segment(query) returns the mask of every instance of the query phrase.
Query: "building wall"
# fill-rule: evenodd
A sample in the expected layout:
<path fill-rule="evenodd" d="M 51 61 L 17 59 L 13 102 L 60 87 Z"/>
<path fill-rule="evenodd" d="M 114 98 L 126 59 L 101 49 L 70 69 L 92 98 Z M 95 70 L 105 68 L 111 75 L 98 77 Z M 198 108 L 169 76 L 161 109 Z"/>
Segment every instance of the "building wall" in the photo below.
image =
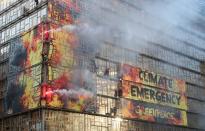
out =
<path fill-rule="evenodd" d="M 0 55 L 1 61 L 0 59 L 1 67 L 1 106 L 1 112 L 6 112 L 6 108 L 5 103 L 6 95 L 8 91 L 8 80 L 12 81 L 12 77 L 10 77 L 9 76 L 9 73 L 12 69 L 9 63 L 10 63 L 12 54 L 11 52 L 14 52 L 14 47 L 19 47 L 19 40 L 23 38 L 20 36 L 24 36 L 26 35 L 22 33 L 24 33 L 30 29 L 30 30 L 40 23 L 46 15 L 47 14 L 46 3 L 45 1 L 39 1 L 38 7 L 34 1 L 23 1 L 25 0 L 19 1 L 14 0 L 10 0 L 8 1 L 1 1 L 0 4 L 0 11 L 1 9 L 0 16 L 0 43 L 1 57 Z M 12 75 L 14 78 L 14 74 L 11 74 L 10 75 L 11 76 Z M 0 114 L 4 115 L 4 113 L 2 114 L 3 113 Z M 11 39 L 14 38 L 16 39 Z M 23 56 L 18 56 L 21 57 Z"/>
<path fill-rule="evenodd" d="M 144 122 L 127 120 L 123 120 L 116 118 L 112 118 L 105 116 L 96 115 L 82 114 L 72 112 L 56 110 L 45 109 L 43 110 L 35 110 L 15 116 L 8 118 L 4 119 L 1 123 L 1 130 L 4 131 L 12 131 L 14 130 L 19 131 L 17 130 L 25 131 L 29 130 L 36 131 L 43 131 L 41 130 L 48 131 L 78 131 L 82 130 L 87 131 L 141 131 L 167 131 L 165 130 L 172 131 L 203 131 L 201 130 L 193 129 L 189 129 L 181 127 L 176 127 L 156 124 Z"/>
<path fill-rule="evenodd" d="M 185 131 L 198 131 L 201 129 L 205 129 L 204 124 L 204 102 L 205 98 L 204 77 L 204 68 L 205 48 L 203 45 L 204 39 L 200 33 L 191 32 L 185 27 L 172 27 L 176 34 L 182 34 L 181 38 L 169 33 L 165 33 L 160 39 L 155 39 L 150 36 L 160 32 L 150 24 L 142 21 L 146 19 L 136 19 L 135 23 L 138 29 L 147 35 L 140 35 L 134 39 L 133 43 L 128 43 L 131 41 L 126 41 L 126 34 L 120 33 L 118 28 L 110 23 L 117 23 L 110 18 L 116 18 L 116 22 L 121 16 L 120 12 L 115 12 L 115 10 L 110 10 L 108 1 L 102 2 L 102 5 L 98 5 L 96 1 L 92 3 L 90 1 L 86 2 L 82 2 L 82 15 L 79 19 L 91 20 L 96 25 L 94 29 L 99 30 L 104 26 L 113 27 L 110 33 L 118 36 L 107 36 L 102 33 L 107 33 L 106 31 L 98 32 L 94 32 L 106 36 L 98 38 L 94 33 L 88 34 L 94 37 L 94 39 L 84 34 L 80 34 L 83 38 L 78 38 L 80 42 L 75 51 L 76 62 L 71 60 L 67 63 L 61 62 L 61 64 L 67 64 L 67 68 L 73 64 L 87 69 L 95 74 L 94 78 L 96 86 L 96 104 L 97 110 L 90 115 L 78 113 L 71 113 L 63 111 L 45 110 L 30 112 L 3 119 L 1 127 L 2 131 L 16 130 L 28 130 L 28 128 L 34 128 L 30 130 L 42 130 L 43 127 L 46 130 L 67 130 L 76 131 L 80 130 L 91 131 L 105 130 L 118 131 L 118 130 L 127 131 L 152 131 L 156 130 Z M 187 117 L 188 123 L 188 127 L 181 127 L 140 121 L 124 120 L 113 118 L 115 115 L 115 110 L 119 108 L 119 98 L 115 96 L 118 88 L 119 72 L 119 66 L 123 63 L 128 64 L 173 78 L 178 79 L 185 80 L 187 85 L 188 105 Z M 15 44 L 14 37 L 23 38 L 22 33 L 29 30 L 39 24 L 47 14 L 47 10 L 46 1 L 36 6 L 34 1 L 9 1 L 7 0 L 0 3 L 0 58 L 0 91 L 1 96 L 0 105 L 2 113 L 5 111 L 3 105 L 3 99 L 6 95 L 8 84 L 7 80 L 11 80 L 12 77 L 8 75 L 9 65 L 9 59 L 12 49 L 12 44 Z M 151 18 L 150 14 L 144 13 L 136 3 L 132 3 L 128 1 L 116 3 L 121 7 L 124 12 L 126 7 L 136 12 L 137 16 L 143 13 L 144 18 Z M 62 70 L 66 70 L 61 65 L 51 69 L 50 80 L 55 80 Z M 21 15 L 21 6 L 27 5 L 29 8 L 25 15 Z M 32 67 L 36 79 L 41 77 L 37 70 L 37 67 Z M 96 8 L 100 8 L 100 12 L 91 11 Z M 59 107 L 59 104 L 49 104 L 53 107 Z M 157 23 L 157 17 L 152 21 Z M 102 13 L 103 19 L 101 17 L 98 13 Z M 53 59 L 54 65 L 57 59 Z M 60 51 L 64 47 L 59 47 Z M 67 19 L 65 23 L 71 20 Z M 25 125 L 25 121 L 29 123 Z M 72 22 L 67 25 L 72 25 Z M 68 60 L 65 56 L 65 61 Z M 65 54 L 71 56 L 71 54 Z"/>

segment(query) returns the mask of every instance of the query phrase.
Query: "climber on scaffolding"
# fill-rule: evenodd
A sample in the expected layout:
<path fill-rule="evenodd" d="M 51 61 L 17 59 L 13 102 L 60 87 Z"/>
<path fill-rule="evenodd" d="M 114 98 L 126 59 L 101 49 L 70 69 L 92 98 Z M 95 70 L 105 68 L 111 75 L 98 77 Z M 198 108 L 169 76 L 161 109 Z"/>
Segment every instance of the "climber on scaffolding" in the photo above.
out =
<path fill-rule="evenodd" d="M 39 1 L 37 0 L 35 0 L 36 6 L 39 4 Z"/>

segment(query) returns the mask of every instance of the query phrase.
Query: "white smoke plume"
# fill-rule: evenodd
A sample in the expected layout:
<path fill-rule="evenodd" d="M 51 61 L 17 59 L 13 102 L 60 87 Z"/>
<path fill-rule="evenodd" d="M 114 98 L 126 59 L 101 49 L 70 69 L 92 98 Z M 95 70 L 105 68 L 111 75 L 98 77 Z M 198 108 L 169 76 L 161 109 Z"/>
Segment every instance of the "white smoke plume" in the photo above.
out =
<path fill-rule="evenodd" d="M 67 90 L 69 89 L 59 89 L 47 92 L 46 94 L 55 93 L 59 94 L 63 96 L 74 98 L 78 96 L 89 96 L 90 98 L 94 97 L 94 93 L 90 91 L 86 90 L 82 88 L 78 88 L 77 90 L 71 89 Z"/>
<path fill-rule="evenodd" d="M 189 41 L 189 35 L 199 43 L 202 41 L 196 37 L 189 34 L 185 34 L 177 28 L 182 28 L 198 35 L 204 37 L 203 33 L 197 31 L 197 29 L 192 25 L 199 19 L 204 19 L 200 12 L 202 8 L 200 7 L 204 4 L 200 4 L 200 0 L 192 1 L 194 0 L 174 0 L 170 1 L 166 0 L 142 0 L 137 0 L 133 1 L 125 0 L 105 0 L 101 1 L 97 0 L 82 0 L 82 4 L 83 8 L 81 18 L 82 23 L 86 23 L 88 26 L 84 29 L 82 34 L 89 39 L 94 39 L 95 44 L 99 44 L 103 42 L 103 40 L 111 40 L 109 41 L 117 40 L 118 45 L 122 46 L 126 46 L 128 48 L 132 48 L 137 46 L 146 46 L 139 43 L 148 42 L 160 42 L 160 40 L 164 38 L 164 34 L 170 35 L 178 39 L 185 41 Z M 165 44 L 173 44 L 168 42 Z M 156 31 L 152 31 L 153 28 Z"/>
<path fill-rule="evenodd" d="M 103 43 L 107 41 L 116 45 L 134 50 L 141 52 L 146 48 L 152 50 L 151 42 L 160 44 L 166 47 L 174 46 L 173 48 L 179 51 L 182 51 L 190 55 L 186 46 L 183 46 L 184 42 L 190 43 L 195 46 L 205 49 L 204 43 L 205 37 L 205 26 L 201 23 L 205 22 L 204 14 L 205 4 L 204 0 L 81 0 L 81 5 L 82 7 L 79 25 L 66 25 L 58 30 L 64 29 L 78 33 L 79 37 L 88 43 L 100 48 Z M 200 56 L 192 54 L 201 60 L 205 60 L 205 54 Z M 60 91 L 56 91 L 56 92 L 69 94 L 71 92 L 67 90 Z M 154 55 L 163 55 L 162 52 L 156 52 Z M 179 65 L 181 60 L 175 60 L 178 58 L 173 58 Z M 113 54 L 115 53 L 113 50 Z"/>
<path fill-rule="evenodd" d="M 81 0 L 82 8 L 80 20 L 84 25 L 77 28 L 79 35 L 89 43 L 90 43 L 100 48 L 100 47 L 105 41 L 109 41 L 109 42 L 119 46 L 142 52 L 146 49 L 149 49 L 149 51 L 156 50 L 152 48 L 151 43 L 156 43 L 163 46 L 167 47 L 171 47 L 178 51 L 194 56 L 201 60 L 205 60 L 205 54 L 197 55 L 188 53 L 190 44 L 205 49 L 204 43 L 205 37 L 205 27 L 203 24 L 205 21 L 204 15 L 205 3 L 203 0 Z M 173 58 L 176 64 L 181 64 L 181 59 L 177 60 L 177 58 Z M 156 52 L 152 55 L 163 55 L 163 52 Z M 202 123 L 198 122 L 199 126 L 203 126 L 203 122 Z M 168 66 L 163 68 L 169 68 Z M 203 121 L 205 120 L 198 120 Z"/>

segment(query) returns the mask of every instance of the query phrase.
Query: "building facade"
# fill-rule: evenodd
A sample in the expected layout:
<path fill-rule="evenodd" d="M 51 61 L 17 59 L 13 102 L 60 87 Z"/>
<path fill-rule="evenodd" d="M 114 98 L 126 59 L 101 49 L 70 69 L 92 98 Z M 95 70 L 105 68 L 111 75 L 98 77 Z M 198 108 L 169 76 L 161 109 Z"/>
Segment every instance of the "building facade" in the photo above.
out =
<path fill-rule="evenodd" d="M 105 0 L 100 2 L 97 0 L 93 1 L 75 0 L 1 0 L 0 5 L 0 107 L 1 116 L 0 127 L 2 131 L 78 131 L 82 130 L 87 131 L 201 131 L 205 130 L 204 122 L 205 86 L 204 60 L 205 56 L 204 36 L 198 28 L 190 28 L 184 25 L 171 26 L 173 33 L 157 27 L 153 25 L 159 22 L 159 18 L 157 18 L 143 7 L 143 1 L 139 0 L 139 3 L 125 0 L 117 0 L 113 1 Z M 136 18 L 124 12 L 134 13 Z M 130 29 L 130 24 L 134 24 L 133 29 Z M 124 27 L 128 28 L 128 32 L 124 31 Z"/>

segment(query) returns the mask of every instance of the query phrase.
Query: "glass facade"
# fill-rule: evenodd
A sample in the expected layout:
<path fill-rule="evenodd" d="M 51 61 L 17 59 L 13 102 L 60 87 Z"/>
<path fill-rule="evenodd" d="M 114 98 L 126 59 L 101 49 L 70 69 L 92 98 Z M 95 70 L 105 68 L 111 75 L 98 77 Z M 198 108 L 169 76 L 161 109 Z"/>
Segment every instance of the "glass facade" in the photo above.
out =
<path fill-rule="evenodd" d="M 40 131 L 78 131 L 82 130 L 87 131 L 168 131 L 200 131 L 205 129 L 203 122 L 204 121 L 205 93 L 205 83 L 204 64 L 205 52 L 203 44 L 204 39 L 195 40 L 200 36 L 195 32 L 190 33 L 180 28 L 172 29 L 177 33 L 182 33 L 184 38 L 183 40 L 168 33 L 163 35 L 162 39 L 155 39 L 151 38 L 147 40 L 146 36 L 137 37 L 137 44 L 131 49 L 128 43 L 123 43 L 124 35 L 122 33 L 114 38 L 99 40 L 95 35 L 87 38 L 83 36 L 93 29 L 78 33 L 82 26 L 89 27 L 80 23 L 93 13 L 98 13 L 100 12 L 92 12 L 90 6 L 85 5 L 92 3 L 75 0 L 38 0 L 38 4 L 35 0 L 22 1 L 12 0 L 4 0 L 0 2 L 0 111 L 2 115 L 0 122 L 0 129 L 3 131 L 23 130 Z M 156 74 L 160 74 L 171 79 L 182 80 L 186 82 L 187 92 L 184 93 L 188 109 L 177 109 L 174 107 L 164 106 L 159 103 L 153 106 L 173 111 L 177 114 L 174 118 L 182 118 L 187 119 L 187 123 L 171 120 L 173 124 L 165 125 L 161 119 L 154 120 L 152 118 L 144 116 L 133 118 L 132 114 L 124 118 L 123 113 L 127 115 L 122 109 L 131 108 L 129 104 L 124 108 L 122 102 L 129 98 L 124 98 L 121 91 L 122 72 L 121 67 L 124 63 Z M 107 10 L 103 8 L 106 3 L 102 2 L 102 9 L 101 14 L 105 16 L 104 19 L 91 18 L 95 24 L 103 24 L 108 25 L 109 20 L 105 12 L 109 12 L 109 15 L 119 17 L 122 15 L 111 10 Z M 143 24 L 143 19 L 139 19 L 135 22 L 139 25 L 139 30 L 144 32 L 151 33 L 159 32 L 151 25 Z M 131 8 L 141 6 L 128 1 L 122 3 L 118 1 L 117 4 L 127 5 Z M 146 106 L 150 107 L 154 103 L 144 102 Z M 82 14 L 84 7 L 88 14 Z M 143 12 L 144 17 L 151 15 Z M 97 26 L 94 30 L 103 30 Z M 156 88 L 147 84 L 150 88 Z M 139 12 L 135 10 L 138 16 Z M 113 35 L 116 29 L 113 29 Z M 138 111 L 130 113 L 134 114 Z M 156 23 L 157 18 L 154 19 Z"/>

